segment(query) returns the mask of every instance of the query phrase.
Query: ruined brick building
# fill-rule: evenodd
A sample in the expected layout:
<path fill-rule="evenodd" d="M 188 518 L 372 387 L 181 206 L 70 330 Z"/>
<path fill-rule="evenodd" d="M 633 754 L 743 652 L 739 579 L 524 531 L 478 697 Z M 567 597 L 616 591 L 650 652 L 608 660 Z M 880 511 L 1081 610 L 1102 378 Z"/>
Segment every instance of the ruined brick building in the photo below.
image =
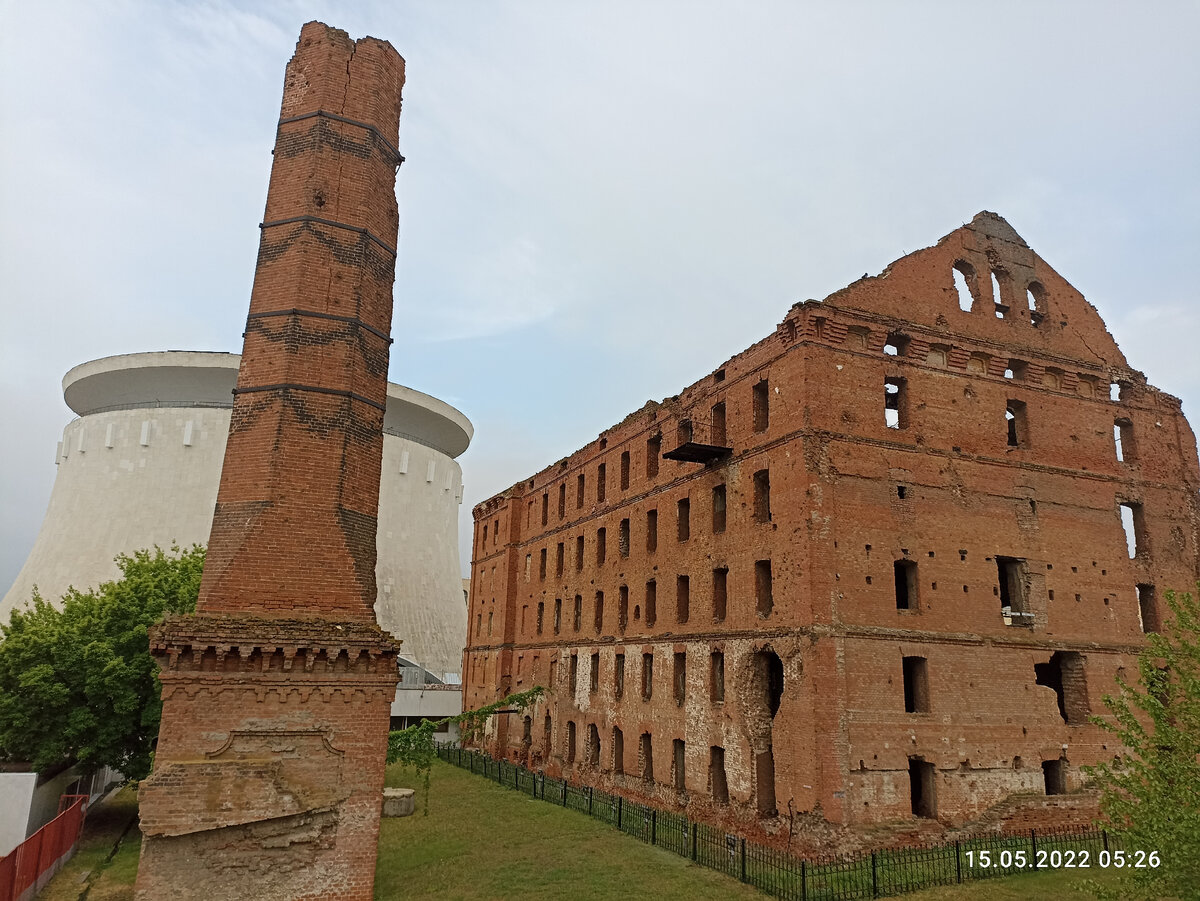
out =
<path fill-rule="evenodd" d="M 1132 673 L 1146 633 L 1159 623 L 1161 592 L 1197 581 L 1198 467 L 1195 440 L 1176 399 L 1152 387 L 1126 360 L 1095 309 L 995 214 L 985 212 L 938 242 L 820 301 L 795 304 L 773 333 L 663 403 L 649 403 L 575 453 L 476 507 L 464 703 L 470 708 L 539 683 L 550 690 L 529 716 L 498 717 L 486 741 L 490 751 L 617 792 L 759 833 L 779 832 L 785 815 L 809 812 L 846 825 L 897 821 L 967 824 L 1015 793 L 1061 794 L 1081 785 L 1080 767 L 1117 754 L 1108 734 L 1088 723 L 1121 667 Z"/>

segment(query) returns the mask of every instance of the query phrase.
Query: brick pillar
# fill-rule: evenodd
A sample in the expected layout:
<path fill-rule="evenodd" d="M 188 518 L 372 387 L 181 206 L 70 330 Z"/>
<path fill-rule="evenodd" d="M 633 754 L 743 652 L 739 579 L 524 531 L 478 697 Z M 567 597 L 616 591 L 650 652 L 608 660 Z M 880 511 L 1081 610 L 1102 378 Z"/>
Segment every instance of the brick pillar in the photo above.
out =
<path fill-rule="evenodd" d="M 370 37 L 354 42 L 345 33 L 316 22 L 305 25 L 289 64 L 231 424 L 197 614 L 170 618 L 151 634 L 151 650 L 160 665 L 164 706 L 154 771 L 142 785 L 140 799 L 143 842 L 136 898 L 368 899 L 372 897 L 390 703 L 395 693 L 397 641 L 379 628 L 374 619 L 377 514 L 398 218 L 394 193 L 404 62 L 388 43 Z"/>

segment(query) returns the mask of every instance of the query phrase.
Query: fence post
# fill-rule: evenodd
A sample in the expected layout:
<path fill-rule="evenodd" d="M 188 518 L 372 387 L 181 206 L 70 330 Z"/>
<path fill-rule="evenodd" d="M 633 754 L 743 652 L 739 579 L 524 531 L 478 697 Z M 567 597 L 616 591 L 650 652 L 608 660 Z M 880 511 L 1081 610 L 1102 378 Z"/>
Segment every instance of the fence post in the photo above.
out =
<path fill-rule="evenodd" d="M 617 828 L 621 830 L 623 813 L 623 797 L 618 795 L 617 800 Z"/>
<path fill-rule="evenodd" d="M 807 901 L 807 871 L 806 860 L 801 860 L 801 901 Z"/>
<path fill-rule="evenodd" d="M 877 865 L 876 852 L 872 850 L 871 857 L 872 892 L 872 897 L 878 897 Z"/>
<path fill-rule="evenodd" d="M 1103 850 L 1106 852 L 1109 851 L 1108 835 L 1106 829 L 1102 829 Z"/>
<path fill-rule="evenodd" d="M 651 842 L 652 846 L 656 845 L 657 810 L 652 808 L 651 815 Z"/>
<path fill-rule="evenodd" d="M 567 795 L 569 784 L 569 779 L 564 775 L 562 787 L 562 806 L 567 807 Z"/>
<path fill-rule="evenodd" d="M 960 851 L 960 843 L 957 839 L 955 842 L 956 868 L 956 875 L 957 881 L 960 885 L 962 882 L 961 858 Z"/>
<path fill-rule="evenodd" d="M 691 825 L 691 859 L 696 862 L 697 859 L 698 823 L 693 822 Z"/>
<path fill-rule="evenodd" d="M 588 815 L 591 816 L 593 815 L 593 803 L 594 787 L 589 785 L 588 800 Z"/>
<path fill-rule="evenodd" d="M 1036 830 L 1031 828 L 1030 833 L 1031 838 L 1032 856 L 1033 869 L 1038 870 L 1037 857 L 1037 853 Z"/>
<path fill-rule="evenodd" d="M 741 880 L 743 883 L 747 882 L 746 861 L 746 841 L 743 836 L 740 840 L 740 862 Z"/>

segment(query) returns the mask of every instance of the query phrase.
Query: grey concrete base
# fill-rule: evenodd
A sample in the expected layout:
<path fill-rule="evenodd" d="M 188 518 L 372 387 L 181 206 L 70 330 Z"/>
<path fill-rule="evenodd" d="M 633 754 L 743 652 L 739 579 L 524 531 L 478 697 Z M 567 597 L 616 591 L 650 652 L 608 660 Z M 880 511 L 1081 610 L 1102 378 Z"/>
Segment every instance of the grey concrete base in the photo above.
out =
<path fill-rule="evenodd" d="M 383 809 L 382 813 L 383 817 L 402 817 L 412 815 L 415 809 L 415 793 L 413 789 L 401 788 L 384 788 L 384 794 Z"/>

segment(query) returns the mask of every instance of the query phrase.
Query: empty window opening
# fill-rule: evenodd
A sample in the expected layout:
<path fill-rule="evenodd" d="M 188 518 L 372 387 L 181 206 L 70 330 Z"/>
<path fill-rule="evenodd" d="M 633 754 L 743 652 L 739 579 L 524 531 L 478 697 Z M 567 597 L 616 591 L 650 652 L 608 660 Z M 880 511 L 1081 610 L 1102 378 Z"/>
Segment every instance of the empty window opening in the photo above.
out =
<path fill-rule="evenodd" d="M 676 607 L 677 623 L 682 624 L 688 622 L 690 614 L 690 578 L 686 575 L 677 575 Z"/>
<path fill-rule="evenodd" d="M 1006 616 L 1011 616 L 1014 624 L 1020 625 L 1031 619 L 1027 604 L 1026 577 L 1026 565 L 1023 559 L 1000 556 L 996 556 L 999 590 L 1002 612 Z"/>
<path fill-rule="evenodd" d="M 606 557 L 606 528 L 601 527 L 597 530 L 596 549 L 596 561 L 597 565 L 601 565 L 605 563 Z"/>
<path fill-rule="evenodd" d="M 907 487 L 903 485 L 899 485 L 896 490 L 898 499 L 903 500 L 907 498 Z"/>
<path fill-rule="evenodd" d="M 620 457 L 620 486 L 621 490 L 625 490 L 629 488 L 630 474 L 630 456 L 629 451 L 623 451 Z"/>
<path fill-rule="evenodd" d="M 673 739 L 673 754 L 672 779 L 675 789 L 682 792 L 686 789 L 686 781 L 685 764 L 686 752 L 684 739 Z"/>
<path fill-rule="evenodd" d="M 712 589 L 713 621 L 722 622 L 726 619 L 728 592 L 728 567 L 718 567 L 712 571 Z"/>
<path fill-rule="evenodd" d="M 539 602 L 537 606 L 537 611 L 536 630 L 537 634 L 542 634 L 544 626 L 544 618 L 545 606 L 544 602 Z"/>
<path fill-rule="evenodd" d="M 655 508 L 646 512 L 646 548 L 647 552 L 653 552 L 657 550 L 658 536 L 658 512 Z"/>
<path fill-rule="evenodd" d="M 489 612 L 488 616 L 487 627 L 487 633 L 490 637 L 493 632 L 493 621 L 494 613 Z"/>
<path fill-rule="evenodd" d="M 909 773 L 911 808 L 913 815 L 922 818 L 936 818 L 936 788 L 934 763 L 925 761 L 919 757 L 909 758 Z"/>
<path fill-rule="evenodd" d="M 1055 760 L 1042 761 L 1042 768 L 1046 795 L 1066 794 L 1066 769 L 1065 762 L 1062 758 Z"/>
<path fill-rule="evenodd" d="M 757 522 L 763 523 L 771 521 L 770 494 L 770 477 L 769 470 L 764 469 L 754 472 L 753 479 L 754 517 Z"/>
<path fill-rule="evenodd" d="M 575 760 L 576 750 L 576 724 L 572 721 L 567 722 L 567 764 L 573 764 Z"/>
<path fill-rule="evenodd" d="M 975 271 L 966 261 L 957 261 L 953 268 L 953 280 L 960 309 L 966 312 L 970 312 L 973 304 L 973 291 L 971 287 L 975 277 Z"/>
<path fill-rule="evenodd" d="M 603 630 L 604 614 L 604 595 L 603 591 L 597 591 L 595 595 L 594 614 L 594 629 L 597 634 L 601 634 Z"/>
<path fill-rule="evenodd" d="M 628 623 L 628 609 L 629 591 L 627 585 L 620 585 L 618 591 L 618 629 L 621 634 L 624 634 Z"/>
<path fill-rule="evenodd" d="M 619 775 L 624 775 L 624 756 L 623 733 L 619 727 L 613 726 L 611 741 L 612 745 L 613 761 L 612 769 L 614 774 Z"/>
<path fill-rule="evenodd" d="M 755 658 L 756 666 L 764 693 L 761 697 L 769 718 L 773 720 L 777 714 L 780 706 L 784 689 L 784 669 L 780 656 L 769 648 L 756 653 Z"/>
<path fill-rule="evenodd" d="M 1055 692 L 1058 710 L 1063 722 L 1073 726 L 1087 724 L 1090 709 L 1083 655 L 1078 652 L 1058 651 L 1053 654 L 1048 662 L 1035 664 L 1035 680 L 1037 685 L 1051 688 Z"/>
<path fill-rule="evenodd" d="M 1118 461 L 1127 462 L 1133 462 L 1136 458 L 1136 452 L 1132 422 L 1128 419 L 1117 419 L 1114 423 L 1114 441 L 1116 449 L 1116 457 Z"/>
<path fill-rule="evenodd" d="M 906 713 L 930 713 L 930 704 L 927 659 L 923 657 L 905 656 L 902 660 L 903 673 L 904 703 Z"/>
<path fill-rule="evenodd" d="M 581 628 L 582 616 L 582 596 L 578 594 L 574 597 L 573 620 L 573 631 L 579 632 Z"/>
<path fill-rule="evenodd" d="M 541 511 L 541 524 L 545 527 L 548 523 L 548 493 L 544 492 L 542 496 Z"/>
<path fill-rule="evenodd" d="M 639 742 L 639 751 L 641 778 L 649 783 L 654 783 L 654 771 L 652 738 L 649 732 L 641 734 Z"/>
<path fill-rule="evenodd" d="M 996 307 L 996 318 L 1004 318 L 1008 311 L 997 270 L 991 271 L 991 284 L 994 304 Z"/>
<path fill-rule="evenodd" d="M 716 370 L 713 374 L 713 380 L 718 383 L 724 381 L 726 377 L 726 373 L 724 368 Z"/>
<path fill-rule="evenodd" d="M 679 500 L 677 506 L 677 533 L 678 541 L 683 542 L 689 540 L 690 536 L 690 499 L 685 497 Z"/>
<path fill-rule="evenodd" d="M 642 679 L 641 692 L 643 700 L 649 701 L 652 697 L 653 691 L 653 677 L 654 661 L 652 653 L 643 653 L 642 658 Z"/>
<path fill-rule="evenodd" d="M 655 580 L 650 580 L 646 583 L 645 606 L 645 623 L 647 627 L 652 627 L 656 621 L 656 600 L 657 588 Z"/>
<path fill-rule="evenodd" d="M 564 574 L 565 558 L 565 547 L 563 542 L 558 542 L 556 550 L 556 576 L 560 577 Z"/>
<path fill-rule="evenodd" d="M 685 652 L 676 652 L 673 656 L 673 681 L 674 697 L 678 706 L 682 706 L 686 698 L 687 662 Z"/>
<path fill-rule="evenodd" d="M 729 797 L 725 765 L 725 753 L 723 747 L 713 746 L 710 749 L 710 758 L 709 777 L 712 798 L 715 803 L 723 805 L 729 803 Z"/>
<path fill-rule="evenodd" d="M 770 560 L 760 560 L 755 562 L 756 592 L 756 609 L 759 616 L 764 618 L 769 616 L 773 609 L 773 600 L 772 567 Z"/>
<path fill-rule="evenodd" d="M 1037 281 L 1030 283 L 1027 287 L 1026 294 L 1031 324 L 1036 328 L 1044 318 L 1046 311 L 1044 287 Z"/>
<path fill-rule="evenodd" d="M 885 344 L 883 350 L 884 353 L 891 356 L 906 356 L 910 344 L 910 340 L 907 336 L 897 332 L 893 332 L 888 334 L 885 340 Z"/>
<path fill-rule="evenodd" d="M 756 805 L 759 817 L 769 818 L 777 816 L 778 812 L 775 784 L 775 770 L 772 745 L 768 745 L 764 750 L 757 751 L 754 756 Z"/>
<path fill-rule="evenodd" d="M 716 446 L 722 447 L 726 445 L 726 407 L 724 402 L 719 402 L 712 407 L 711 412 L 711 432 L 710 443 Z"/>
<path fill-rule="evenodd" d="M 678 445 L 689 443 L 693 440 L 693 429 L 691 420 L 684 419 L 679 421 L 677 425 L 677 431 L 676 440 Z"/>
<path fill-rule="evenodd" d="M 761 432 L 766 431 L 769 425 L 769 388 L 768 381 L 764 379 L 755 384 L 752 388 L 752 419 L 754 432 Z"/>
<path fill-rule="evenodd" d="M 585 476 L 583 473 L 579 473 L 577 477 L 576 494 L 576 504 L 577 508 L 582 508 L 584 504 L 585 492 Z"/>
<path fill-rule="evenodd" d="M 725 665 L 723 651 L 712 651 L 710 657 L 710 700 L 715 703 L 722 703 L 725 698 L 725 677 L 724 673 Z"/>
<path fill-rule="evenodd" d="M 555 600 L 553 630 L 555 634 L 559 634 L 561 627 L 561 613 L 562 603 L 561 598 Z"/>
<path fill-rule="evenodd" d="M 477 617 L 475 633 L 478 638 L 481 634 L 482 628 L 482 613 L 477 613 Z"/>
<path fill-rule="evenodd" d="M 619 555 L 623 558 L 628 558 L 630 551 L 630 520 L 627 518 L 621 520 L 619 525 L 618 542 L 618 549 Z"/>
<path fill-rule="evenodd" d="M 543 726 L 543 742 L 544 756 L 549 757 L 552 750 L 553 727 L 551 714 L 546 714 Z"/>
<path fill-rule="evenodd" d="M 523 720 L 522 743 L 528 747 L 532 742 L 532 720 L 530 716 L 525 716 Z"/>
<path fill-rule="evenodd" d="M 524 576 L 526 582 L 530 582 L 532 559 L 532 555 L 527 553 L 525 557 Z"/>
<path fill-rule="evenodd" d="M 886 378 L 885 383 L 885 423 L 888 428 L 899 429 L 904 429 L 908 427 L 906 380 L 901 378 Z"/>
<path fill-rule="evenodd" d="M 1160 624 L 1155 586 L 1147 584 L 1137 584 L 1137 593 L 1140 617 L 1143 633 L 1156 633 L 1160 631 Z"/>
<path fill-rule="evenodd" d="M 904 559 L 896 559 L 894 563 L 894 578 L 896 609 L 901 610 L 918 610 L 918 568 L 915 561 Z"/>
<path fill-rule="evenodd" d="M 486 546 L 488 535 L 488 525 L 484 524 L 482 534 L 481 549 Z"/>
<path fill-rule="evenodd" d="M 1125 533 L 1128 556 L 1132 559 L 1146 553 L 1148 549 L 1146 539 L 1143 506 L 1139 503 L 1120 503 L 1121 523 Z"/>
<path fill-rule="evenodd" d="M 662 438 L 661 434 L 657 434 L 647 439 L 646 450 L 646 475 L 648 479 L 653 479 L 658 475 L 661 452 Z"/>
<path fill-rule="evenodd" d="M 575 559 L 577 571 L 582 571 L 584 567 L 584 550 L 585 540 L 583 534 L 576 537 L 576 552 Z"/>
<path fill-rule="evenodd" d="M 712 487 L 712 530 L 714 534 L 724 532 L 726 528 L 726 486 L 723 484 Z"/>
<path fill-rule="evenodd" d="M 616 699 L 622 698 L 624 693 L 625 677 L 625 655 L 622 653 L 617 653 L 614 659 L 614 694 Z"/>
<path fill-rule="evenodd" d="M 1026 403 L 1011 399 L 1007 401 L 1005 416 L 1007 428 L 1007 447 L 1022 447 L 1027 445 Z"/>
<path fill-rule="evenodd" d="M 600 463 L 597 468 L 597 481 L 596 485 L 597 495 L 597 503 L 604 503 L 606 492 L 606 464 Z"/>
<path fill-rule="evenodd" d="M 1110 400 L 1115 402 L 1121 400 L 1121 385 L 1117 382 L 1110 382 Z"/>
<path fill-rule="evenodd" d="M 550 662 L 549 679 L 549 683 L 552 688 L 557 684 L 558 667 L 558 660 L 553 658 Z"/>
<path fill-rule="evenodd" d="M 539 578 L 544 581 L 546 579 L 547 569 L 547 548 L 542 548 L 540 552 L 539 567 Z"/>
<path fill-rule="evenodd" d="M 599 672 L 600 666 L 598 653 L 593 653 L 590 657 L 590 680 L 589 689 L 591 693 L 596 693 L 599 688 Z"/>
<path fill-rule="evenodd" d="M 558 501 L 558 516 L 560 520 L 565 517 L 566 505 L 566 484 L 564 482 L 559 484 Z"/>
<path fill-rule="evenodd" d="M 569 674 L 568 685 L 570 693 L 574 695 L 577 689 L 578 663 L 578 655 L 572 654 L 569 659 Z"/>

